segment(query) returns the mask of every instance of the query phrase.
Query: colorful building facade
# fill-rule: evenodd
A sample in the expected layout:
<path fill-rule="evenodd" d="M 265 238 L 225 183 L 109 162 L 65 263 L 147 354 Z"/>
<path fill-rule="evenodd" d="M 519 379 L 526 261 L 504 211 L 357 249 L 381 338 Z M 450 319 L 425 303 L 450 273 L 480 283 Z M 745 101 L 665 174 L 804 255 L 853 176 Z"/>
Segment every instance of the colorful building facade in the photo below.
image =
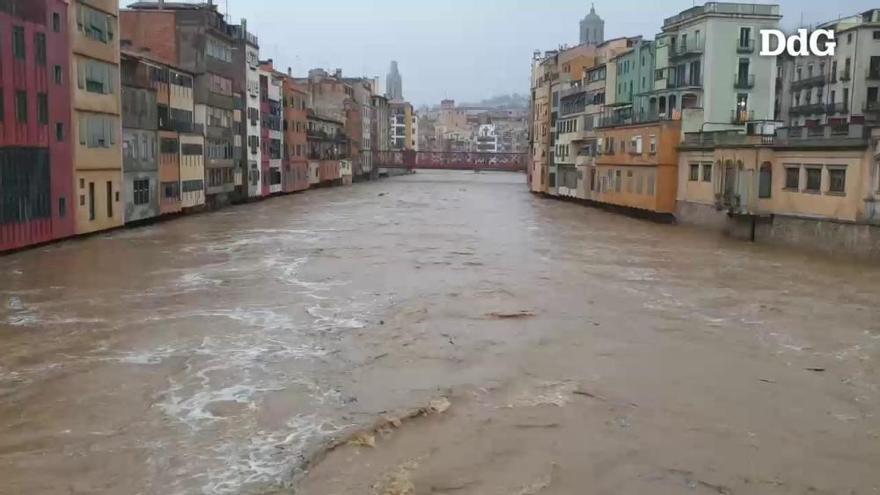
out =
<path fill-rule="evenodd" d="M 0 251 L 15 249 L 73 235 L 75 231 L 72 148 L 70 138 L 70 30 L 68 3 L 60 0 L 11 0 L 0 5 L 0 33 L 4 33 L 4 39 L 0 46 Z"/>

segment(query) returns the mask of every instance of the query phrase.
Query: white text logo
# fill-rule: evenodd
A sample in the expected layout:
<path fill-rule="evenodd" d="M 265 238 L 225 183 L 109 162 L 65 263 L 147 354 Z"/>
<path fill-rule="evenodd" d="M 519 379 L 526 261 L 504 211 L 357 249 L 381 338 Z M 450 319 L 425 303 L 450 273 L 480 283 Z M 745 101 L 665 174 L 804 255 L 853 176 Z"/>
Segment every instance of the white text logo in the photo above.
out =
<path fill-rule="evenodd" d="M 787 37 L 782 31 L 773 29 L 760 30 L 761 38 L 761 56 L 777 56 L 785 52 L 793 57 L 802 56 L 834 56 L 836 46 L 834 30 L 819 29 L 810 33 L 805 29 L 798 29 L 796 34 Z M 775 43 L 771 42 L 775 38 Z"/>

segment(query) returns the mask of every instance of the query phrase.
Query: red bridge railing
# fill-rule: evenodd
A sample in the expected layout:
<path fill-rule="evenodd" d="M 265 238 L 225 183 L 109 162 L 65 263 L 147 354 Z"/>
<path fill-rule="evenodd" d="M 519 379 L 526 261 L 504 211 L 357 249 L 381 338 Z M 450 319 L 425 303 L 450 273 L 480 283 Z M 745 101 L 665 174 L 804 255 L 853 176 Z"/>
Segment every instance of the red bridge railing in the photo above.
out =
<path fill-rule="evenodd" d="M 382 151 L 374 152 L 373 165 L 379 168 L 430 169 L 443 170 L 527 171 L 528 156 L 523 153 L 452 152 L 441 152 L 404 150 L 406 151 Z"/>

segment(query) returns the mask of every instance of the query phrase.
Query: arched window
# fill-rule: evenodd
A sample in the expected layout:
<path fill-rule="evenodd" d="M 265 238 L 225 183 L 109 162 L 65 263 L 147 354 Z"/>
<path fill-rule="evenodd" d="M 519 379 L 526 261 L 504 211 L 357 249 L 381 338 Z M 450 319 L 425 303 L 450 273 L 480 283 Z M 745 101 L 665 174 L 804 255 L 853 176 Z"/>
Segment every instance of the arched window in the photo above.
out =
<path fill-rule="evenodd" d="M 663 115 L 664 114 L 666 113 L 666 97 L 662 96 L 659 99 L 659 114 Z"/>
<path fill-rule="evenodd" d="M 770 162 L 765 162 L 760 166 L 759 183 L 759 198 L 765 199 L 767 198 L 771 198 L 772 194 L 772 166 Z"/>
<path fill-rule="evenodd" d="M 674 95 L 670 95 L 669 98 L 669 113 L 671 114 L 675 112 L 676 108 L 676 96 Z"/>

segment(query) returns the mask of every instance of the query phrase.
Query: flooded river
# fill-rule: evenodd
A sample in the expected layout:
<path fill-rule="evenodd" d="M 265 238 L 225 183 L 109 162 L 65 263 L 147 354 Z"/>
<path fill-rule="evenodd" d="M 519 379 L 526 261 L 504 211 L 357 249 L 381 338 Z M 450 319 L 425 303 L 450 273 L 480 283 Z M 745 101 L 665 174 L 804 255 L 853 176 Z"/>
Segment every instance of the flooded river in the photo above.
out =
<path fill-rule="evenodd" d="M 344 188 L 327 189 L 45 247 L 0 258 L 0 494 L 279 494 L 323 445 L 382 417 L 444 397 L 453 405 L 443 414 L 406 422 L 371 448 L 345 447 L 330 453 L 301 483 L 304 493 L 608 494 L 753 493 L 880 494 L 880 395 L 877 360 L 880 356 L 880 268 L 733 241 L 680 226 L 659 225 L 528 194 L 522 174 L 424 173 Z"/>

